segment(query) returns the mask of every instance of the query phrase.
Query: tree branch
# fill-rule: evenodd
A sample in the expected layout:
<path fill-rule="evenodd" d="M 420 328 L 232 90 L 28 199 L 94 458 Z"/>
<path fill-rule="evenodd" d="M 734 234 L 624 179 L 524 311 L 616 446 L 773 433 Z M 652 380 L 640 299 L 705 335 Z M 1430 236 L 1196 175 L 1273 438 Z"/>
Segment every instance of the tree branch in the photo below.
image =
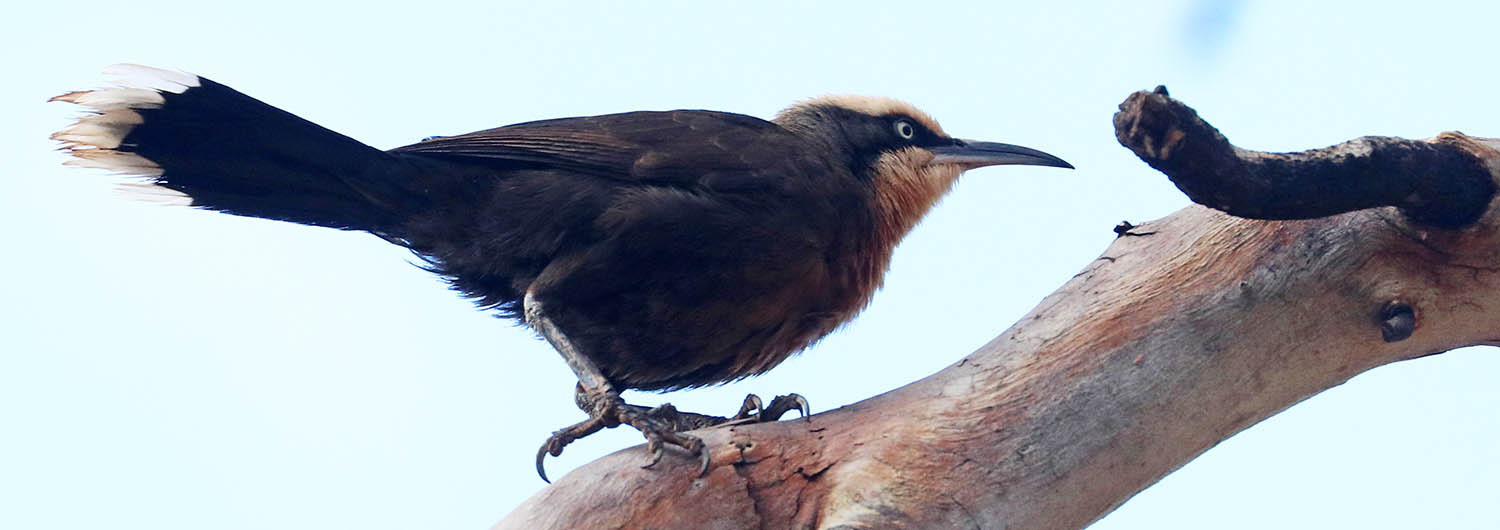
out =
<path fill-rule="evenodd" d="M 1164 86 L 1153 91 L 1131 94 L 1114 118 L 1117 139 L 1155 169 L 1164 172 L 1193 202 L 1242 217 L 1257 219 L 1309 219 L 1383 206 L 1398 206 L 1416 221 L 1443 227 L 1459 227 L 1473 222 L 1486 210 L 1497 189 L 1489 171 L 1472 152 L 1466 151 L 1460 135 L 1432 142 L 1369 136 L 1321 149 L 1295 153 L 1266 153 L 1235 148 L 1219 131 L 1200 118 L 1194 110 L 1168 96 Z"/>
<path fill-rule="evenodd" d="M 1274 155 L 1238 150 L 1188 108 L 1158 92 L 1132 95 L 1115 119 L 1120 140 L 1174 180 L 1190 197 L 1233 213 L 1264 218 L 1318 218 L 1301 221 L 1254 221 L 1194 206 L 1128 231 L 1087 267 L 1011 328 L 968 357 L 918 382 L 840 409 L 799 420 L 696 431 L 711 450 L 712 467 L 701 479 L 689 458 L 666 458 L 653 469 L 642 470 L 643 448 L 629 448 L 580 468 L 524 503 L 496 528 L 1082 528 L 1215 444 L 1288 406 L 1379 365 L 1469 345 L 1500 343 L 1500 217 L 1493 203 L 1500 142 L 1449 133 L 1427 142 L 1369 138 L 1306 153 Z"/>

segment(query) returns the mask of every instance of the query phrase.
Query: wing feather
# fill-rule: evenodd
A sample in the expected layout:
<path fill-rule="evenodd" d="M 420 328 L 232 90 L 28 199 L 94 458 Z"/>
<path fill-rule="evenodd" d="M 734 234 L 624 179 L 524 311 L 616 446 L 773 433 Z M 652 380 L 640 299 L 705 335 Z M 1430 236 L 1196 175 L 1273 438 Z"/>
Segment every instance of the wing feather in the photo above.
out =
<path fill-rule="evenodd" d="M 798 152 L 794 136 L 772 123 L 745 115 L 707 111 L 686 111 L 640 112 L 530 122 L 454 136 L 434 138 L 391 151 L 483 163 L 563 170 L 613 179 L 650 183 L 690 185 L 709 175 L 740 174 L 748 176 L 781 167 Z"/>

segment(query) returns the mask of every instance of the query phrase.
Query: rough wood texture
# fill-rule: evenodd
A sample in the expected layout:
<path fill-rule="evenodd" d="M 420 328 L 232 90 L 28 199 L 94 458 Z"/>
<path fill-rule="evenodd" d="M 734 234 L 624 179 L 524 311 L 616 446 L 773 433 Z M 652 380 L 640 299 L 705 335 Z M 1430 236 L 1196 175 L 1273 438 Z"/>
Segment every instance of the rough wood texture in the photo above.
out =
<path fill-rule="evenodd" d="M 1427 187 L 1448 180 L 1470 182 L 1477 166 L 1486 178 L 1483 214 L 1461 229 L 1438 228 L 1431 219 L 1445 217 L 1441 203 L 1475 199 L 1446 193 L 1380 207 L 1301 221 L 1244 220 L 1197 205 L 1129 230 L 1097 259 L 1015 325 L 972 355 L 928 378 L 862 402 L 803 420 L 697 431 L 713 453 L 708 476 L 695 478 L 691 459 L 668 457 L 653 470 L 638 469 L 643 448 L 629 448 L 574 471 L 523 504 L 495 528 L 1082 528 L 1231 434 L 1378 365 L 1471 345 L 1500 345 L 1500 216 L 1491 198 L 1500 165 L 1500 142 L 1449 133 L 1427 142 L 1406 142 L 1405 151 L 1438 153 L 1422 160 L 1455 160 L 1451 174 L 1447 165 L 1386 167 L 1379 149 L 1352 148 L 1315 165 L 1264 164 L 1252 171 L 1263 183 L 1207 182 L 1244 178 L 1243 170 L 1217 171 L 1274 156 L 1232 148 L 1212 127 L 1179 126 L 1172 101 L 1163 92 L 1134 94 L 1115 121 L 1122 140 L 1185 188 L 1207 189 L 1212 204 L 1234 211 L 1254 207 L 1274 218 L 1279 186 L 1297 186 L 1299 176 L 1273 173 L 1287 167 L 1339 172 L 1354 180 L 1422 179 Z M 1359 187 L 1311 186 L 1326 194 Z M 1337 208 L 1363 208 L 1361 200 Z"/>
<path fill-rule="evenodd" d="M 1438 226 L 1454 228 L 1470 224 L 1485 212 L 1495 191 L 1494 181 L 1482 162 L 1455 142 L 1428 142 L 1386 137 L 1364 137 L 1326 148 L 1296 153 L 1266 153 L 1237 149 L 1189 107 L 1168 97 L 1164 86 L 1152 92 L 1136 92 L 1123 103 L 1114 120 L 1118 140 L 1154 168 L 1164 172 L 1194 202 L 1241 217 L 1260 219 L 1309 219 L 1380 206 L 1397 206 L 1417 221 Z"/>

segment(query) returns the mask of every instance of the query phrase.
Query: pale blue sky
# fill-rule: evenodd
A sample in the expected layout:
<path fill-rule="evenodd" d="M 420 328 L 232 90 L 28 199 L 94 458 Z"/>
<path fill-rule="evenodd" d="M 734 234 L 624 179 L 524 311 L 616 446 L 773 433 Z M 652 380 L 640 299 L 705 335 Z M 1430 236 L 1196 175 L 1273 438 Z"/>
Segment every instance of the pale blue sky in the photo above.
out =
<path fill-rule="evenodd" d="M 46 136 L 75 117 L 75 108 L 43 101 L 63 91 L 98 86 L 108 63 L 132 62 L 199 73 L 380 148 L 526 120 L 640 109 L 713 108 L 767 117 L 796 99 L 832 92 L 888 95 L 917 103 L 957 136 L 1032 145 L 1066 158 L 1079 169 L 993 168 L 972 172 L 898 251 L 886 288 L 857 322 L 763 377 L 720 388 L 629 398 L 705 412 L 729 413 L 746 393 L 804 393 L 817 411 L 851 403 L 928 375 L 985 343 L 1103 251 L 1118 221 L 1155 219 L 1187 204 L 1169 182 L 1115 143 L 1110 117 L 1126 94 L 1163 83 L 1244 148 L 1299 151 L 1369 134 L 1426 138 L 1446 129 L 1500 136 L 1490 57 L 1500 5 L 1490 2 L 1184 2 L 981 2 L 928 7 L 862 2 L 725 7 L 691 2 L 624 7 L 555 3 L 254 3 L 72 2 L 11 7 L 0 27 L 0 46 L 11 72 L 0 86 L 0 146 L 8 167 L 0 214 L 8 239 L 0 279 L 0 529 L 484 529 L 543 486 L 531 470 L 534 450 L 550 431 L 582 418 L 571 402 L 572 376 L 556 354 L 526 331 L 474 311 L 399 249 L 364 235 L 129 202 L 113 194 L 107 175 L 64 167 Z M 1493 502 L 1500 497 L 1500 357 L 1494 349 L 1471 349 L 1377 369 L 1237 435 L 1134 499 L 1093 528 L 1500 528 Z M 634 431 L 615 430 L 579 442 L 548 464 L 554 476 L 602 454 L 641 442 Z"/>

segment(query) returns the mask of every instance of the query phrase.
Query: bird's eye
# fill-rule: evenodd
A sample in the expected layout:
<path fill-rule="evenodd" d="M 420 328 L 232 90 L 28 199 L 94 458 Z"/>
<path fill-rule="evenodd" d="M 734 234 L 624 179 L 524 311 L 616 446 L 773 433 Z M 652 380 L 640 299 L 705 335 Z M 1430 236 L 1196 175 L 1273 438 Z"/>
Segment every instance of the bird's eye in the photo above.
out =
<path fill-rule="evenodd" d="M 910 122 L 903 120 L 899 120 L 894 123 L 894 130 L 897 135 L 903 139 L 911 140 L 915 135 L 915 127 Z"/>

